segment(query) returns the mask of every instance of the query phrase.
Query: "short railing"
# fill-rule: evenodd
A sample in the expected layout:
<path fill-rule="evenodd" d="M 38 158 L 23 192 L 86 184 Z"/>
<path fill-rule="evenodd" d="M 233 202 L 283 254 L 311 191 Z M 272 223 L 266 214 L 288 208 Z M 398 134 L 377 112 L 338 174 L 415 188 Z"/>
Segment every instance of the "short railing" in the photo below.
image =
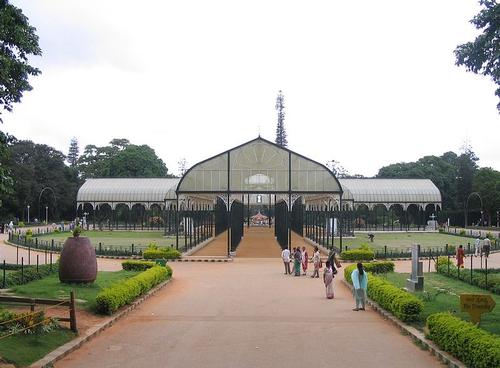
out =
<path fill-rule="evenodd" d="M 65 322 L 69 322 L 70 328 L 74 333 L 78 332 L 77 325 L 77 321 L 75 303 L 75 295 L 74 291 L 70 291 L 70 300 L 45 299 L 39 298 L 32 298 L 12 296 L 0 296 L 0 304 L 5 304 L 24 305 L 30 307 L 30 313 L 34 314 L 44 312 L 49 309 L 57 307 L 69 307 L 69 317 L 51 317 L 60 321 Z M 45 308 L 38 311 L 34 311 L 37 305 L 45 305 L 50 307 Z M 1 323 L 6 323 L 10 321 L 5 321 Z"/>

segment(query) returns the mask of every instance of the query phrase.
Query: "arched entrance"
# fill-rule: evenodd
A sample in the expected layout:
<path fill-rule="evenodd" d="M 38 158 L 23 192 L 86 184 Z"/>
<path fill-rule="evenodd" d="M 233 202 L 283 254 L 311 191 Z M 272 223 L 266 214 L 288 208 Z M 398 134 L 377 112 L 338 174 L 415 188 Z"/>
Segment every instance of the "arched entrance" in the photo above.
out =
<path fill-rule="evenodd" d="M 310 159 L 259 137 L 253 140 L 201 162 L 190 168 L 179 181 L 176 191 L 176 208 L 182 209 L 182 204 L 210 203 L 213 208 L 213 216 L 215 224 L 215 236 L 220 236 L 226 231 L 227 247 L 226 255 L 237 252 L 240 244 L 246 243 L 245 235 L 258 232 L 252 230 L 251 225 L 260 225 L 258 233 L 275 239 L 281 248 L 291 248 L 293 236 L 304 236 L 305 219 L 312 217 L 310 212 L 314 208 L 321 221 L 314 225 L 317 232 L 320 227 L 324 236 L 322 246 L 333 246 L 335 236 L 339 236 L 339 246 L 342 241 L 343 226 L 342 219 L 342 188 L 338 180 L 328 168 Z M 251 218 L 257 214 L 267 218 L 267 222 L 262 221 L 252 222 Z M 176 227 L 177 234 L 182 231 L 182 221 L 177 220 Z M 332 226 L 334 217 L 337 225 L 335 234 Z"/>

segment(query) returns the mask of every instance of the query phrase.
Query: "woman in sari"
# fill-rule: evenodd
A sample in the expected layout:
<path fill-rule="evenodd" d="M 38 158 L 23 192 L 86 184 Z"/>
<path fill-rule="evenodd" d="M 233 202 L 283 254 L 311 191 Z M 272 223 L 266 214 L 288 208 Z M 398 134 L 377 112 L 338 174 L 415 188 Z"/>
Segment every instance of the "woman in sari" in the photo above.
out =
<path fill-rule="evenodd" d="M 456 251 L 457 267 L 459 268 L 463 268 L 464 266 L 464 255 L 465 257 L 463 246 L 461 245 L 460 244 Z"/>
<path fill-rule="evenodd" d="M 324 282 L 326 290 L 326 296 L 329 300 L 334 298 L 333 279 L 334 278 L 333 271 L 331 265 L 329 261 L 327 261 L 325 267 L 323 275 Z"/>
<path fill-rule="evenodd" d="M 362 263 L 357 263 L 357 268 L 351 272 L 351 278 L 353 286 L 353 292 L 356 302 L 356 306 L 353 311 L 365 310 L 366 298 L 366 293 L 368 282 L 368 277 L 367 273 L 364 269 Z"/>
<path fill-rule="evenodd" d="M 295 276 L 300 276 L 300 270 L 302 258 L 302 253 L 300 247 L 297 247 L 294 254 L 294 268 Z"/>
<path fill-rule="evenodd" d="M 314 249 L 313 259 L 314 271 L 312 276 L 310 277 L 315 278 L 313 277 L 319 278 L 319 273 L 320 265 L 321 261 L 320 254 L 319 250 L 317 246 L 315 246 Z"/>
<path fill-rule="evenodd" d="M 303 275 L 307 275 L 307 271 L 309 259 L 309 255 L 308 254 L 305 246 L 303 247 L 302 248 L 302 261 Z"/>

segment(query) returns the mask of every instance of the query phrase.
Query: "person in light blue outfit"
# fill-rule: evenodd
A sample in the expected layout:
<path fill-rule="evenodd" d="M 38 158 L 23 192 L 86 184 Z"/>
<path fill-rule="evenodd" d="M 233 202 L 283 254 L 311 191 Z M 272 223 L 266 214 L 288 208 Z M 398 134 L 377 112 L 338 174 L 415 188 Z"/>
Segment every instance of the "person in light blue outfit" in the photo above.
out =
<path fill-rule="evenodd" d="M 368 274 L 364 269 L 362 263 L 357 263 L 357 268 L 351 273 L 351 277 L 354 289 L 353 292 L 356 302 L 356 306 L 353 311 L 365 310 L 366 298 L 366 293 L 368 282 Z"/>

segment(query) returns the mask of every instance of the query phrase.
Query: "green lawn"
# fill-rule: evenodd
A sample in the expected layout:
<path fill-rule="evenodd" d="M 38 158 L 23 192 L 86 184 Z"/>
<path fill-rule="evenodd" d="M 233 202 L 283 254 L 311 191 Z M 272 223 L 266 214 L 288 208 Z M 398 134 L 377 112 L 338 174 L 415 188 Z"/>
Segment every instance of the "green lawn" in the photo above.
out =
<path fill-rule="evenodd" d="M 162 231 L 98 231 L 91 230 L 82 232 L 82 236 L 90 238 L 92 245 L 97 248 L 100 242 L 103 248 L 117 248 L 121 247 L 129 249 L 133 243 L 134 245 L 134 249 L 137 250 L 146 248 L 151 242 L 155 242 L 160 246 L 175 246 L 176 242 L 175 236 L 164 236 Z M 63 243 L 67 238 L 71 236 L 71 232 L 66 232 L 62 233 L 49 233 L 51 234 L 36 236 L 41 240 L 49 241 L 52 239 L 57 242 Z M 179 239 L 179 246 L 184 246 L 184 237 L 180 236 Z"/>
<path fill-rule="evenodd" d="M 0 356 L 9 362 L 21 367 L 28 366 L 43 357 L 51 351 L 73 339 L 76 335 L 69 330 L 61 328 L 46 334 L 27 335 L 23 334 L 13 336 L 0 340 Z"/>
<path fill-rule="evenodd" d="M 57 274 L 51 275 L 45 278 L 12 288 L 12 292 L 19 296 L 23 296 L 54 299 L 68 299 L 71 290 L 75 291 L 78 306 L 88 310 L 93 311 L 95 306 L 95 297 L 102 289 L 107 287 L 114 283 L 137 275 L 140 272 L 134 271 L 122 271 L 115 272 L 98 272 L 96 281 L 92 284 L 64 284 L 60 282 Z"/>
<path fill-rule="evenodd" d="M 467 247 L 467 243 L 473 244 L 474 240 L 475 239 L 439 233 L 374 233 L 374 243 L 370 242 L 366 233 L 357 233 L 355 239 L 347 238 L 343 239 L 343 246 L 347 245 L 349 248 L 356 248 L 360 247 L 362 243 L 367 243 L 371 248 L 382 249 L 386 246 L 390 249 L 407 249 L 413 244 L 420 244 L 422 249 L 433 248 L 444 248 L 446 244 L 457 246 L 461 244 Z M 338 240 L 336 239 L 336 243 L 338 244 Z"/>
<path fill-rule="evenodd" d="M 459 298 L 459 294 L 464 293 L 490 294 L 484 290 L 460 281 L 455 280 L 436 273 L 426 273 L 424 281 L 424 289 L 429 297 L 427 297 L 421 292 L 414 293 L 424 301 L 425 306 L 422 315 L 422 319 L 415 324 L 420 330 L 424 327 L 426 318 L 431 314 L 439 312 L 448 311 L 455 313 L 459 317 L 470 322 L 469 314 L 460 312 Z M 494 310 L 490 313 L 483 314 L 480 327 L 490 332 L 500 335 L 500 296 L 493 294 L 491 295 L 497 304 Z M 388 273 L 385 277 L 391 282 L 399 287 L 406 287 L 406 281 L 409 277 L 409 274 L 397 273 Z"/>

